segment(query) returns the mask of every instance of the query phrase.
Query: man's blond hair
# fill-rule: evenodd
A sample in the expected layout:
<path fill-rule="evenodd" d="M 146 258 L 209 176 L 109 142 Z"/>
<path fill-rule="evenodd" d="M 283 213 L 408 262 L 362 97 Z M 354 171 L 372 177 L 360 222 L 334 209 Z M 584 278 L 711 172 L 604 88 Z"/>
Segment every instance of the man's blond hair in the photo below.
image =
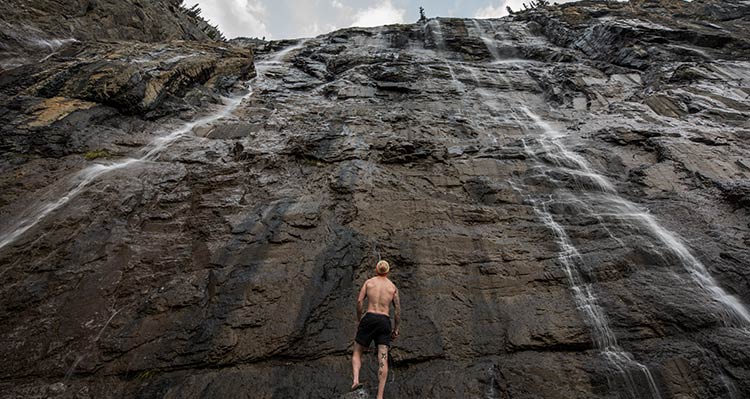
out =
<path fill-rule="evenodd" d="M 377 274 L 383 276 L 388 274 L 390 270 L 390 266 L 388 262 L 384 260 L 380 260 L 376 265 L 376 270 Z"/>

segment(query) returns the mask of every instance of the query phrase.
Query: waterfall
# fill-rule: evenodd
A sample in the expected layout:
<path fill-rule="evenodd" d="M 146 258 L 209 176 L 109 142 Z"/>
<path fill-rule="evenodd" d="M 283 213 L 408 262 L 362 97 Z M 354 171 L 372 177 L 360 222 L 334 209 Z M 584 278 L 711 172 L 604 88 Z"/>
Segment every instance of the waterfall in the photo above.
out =
<path fill-rule="evenodd" d="M 99 176 L 105 173 L 118 169 L 123 168 L 138 161 L 130 158 L 110 164 L 97 164 L 89 167 L 75 174 L 69 181 L 74 185 L 55 200 L 39 204 L 24 211 L 20 220 L 13 224 L 8 230 L 0 233 L 0 249 L 13 242 L 24 233 L 43 219 L 52 212 L 64 205 L 84 189 L 90 183 Z"/>
<path fill-rule="evenodd" d="M 206 116 L 184 124 L 167 134 L 156 138 L 141 149 L 137 158 L 127 158 L 109 163 L 99 163 L 88 167 L 78 172 L 70 178 L 64 179 L 62 183 L 55 184 L 47 190 L 48 196 L 56 196 L 54 199 L 39 203 L 23 211 L 15 223 L 11 223 L 9 227 L 0 233 L 0 249 L 10 244 L 53 212 L 67 203 L 98 177 L 115 170 L 126 168 L 140 162 L 155 161 L 164 150 L 176 141 L 192 132 L 194 128 L 211 124 L 230 115 L 243 100 L 253 94 L 251 89 L 247 94 L 237 97 L 224 99 L 225 104 L 216 111 Z"/>
<path fill-rule="evenodd" d="M 48 49 L 50 51 L 54 51 L 66 44 L 71 43 L 78 42 L 78 40 L 73 38 L 59 39 L 46 39 L 40 38 L 32 37 L 27 40 L 32 46 L 42 48 Z"/>
<path fill-rule="evenodd" d="M 558 259 L 563 268 L 574 296 L 577 307 L 583 311 L 587 322 L 591 328 L 595 346 L 618 371 L 624 378 L 626 389 L 633 399 L 637 399 L 643 397 L 639 394 L 638 386 L 630 370 L 637 370 L 647 380 L 650 397 L 657 399 L 662 399 L 650 370 L 643 364 L 635 360 L 630 353 L 623 350 L 619 345 L 615 336 L 611 330 L 606 316 L 600 305 L 591 285 L 584 282 L 581 272 L 583 261 L 578 249 L 573 245 L 563 227 L 555 221 L 547 207 L 547 203 L 539 204 L 535 199 L 529 199 L 535 212 L 543 223 L 555 234 L 559 248 Z"/>
<path fill-rule="evenodd" d="M 193 131 L 194 128 L 211 124 L 226 117 L 234 111 L 244 99 L 253 94 L 251 89 L 246 95 L 233 98 L 224 98 L 225 105 L 215 112 L 204 117 L 184 124 L 170 133 L 155 139 L 147 145 L 141 150 L 142 156 L 137 160 L 142 161 L 151 161 L 156 160 L 161 153 L 169 146 L 176 141 Z"/>
<path fill-rule="evenodd" d="M 554 130 L 538 116 L 526 107 L 521 109 L 531 121 L 542 130 L 542 137 L 537 141 L 542 148 L 542 154 L 556 165 L 558 169 L 580 178 L 589 179 L 595 189 L 594 193 L 580 197 L 594 201 L 601 201 L 606 209 L 611 211 L 596 213 L 597 217 L 611 217 L 623 223 L 635 222 L 638 226 L 660 241 L 673 254 L 679 259 L 680 264 L 692 279 L 713 302 L 719 305 L 717 311 L 726 326 L 745 328 L 750 327 L 750 313 L 740 301 L 720 287 L 705 266 L 692 254 L 681 240 L 673 233 L 661 226 L 652 215 L 635 204 L 619 196 L 611 183 L 607 178 L 593 171 L 588 164 L 581 156 L 570 151 L 563 145 L 560 139 L 562 135 Z M 537 159 L 539 154 L 529 153 Z"/>
<path fill-rule="evenodd" d="M 161 153 L 173 143 L 183 137 L 190 134 L 195 128 L 211 124 L 228 116 L 240 105 L 242 101 L 253 94 L 251 86 L 245 95 L 231 98 L 224 98 L 224 105 L 214 112 L 208 115 L 190 122 L 185 123 L 170 132 L 155 139 L 142 148 L 139 152 L 140 156 L 136 158 L 127 158 L 109 163 L 100 163 L 87 167 L 61 183 L 54 185 L 47 190 L 47 194 L 56 198 L 38 203 L 23 211 L 16 221 L 0 233 L 0 249 L 12 243 L 54 211 L 66 204 L 97 178 L 112 171 L 125 168 L 140 162 L 156 161 Z M 284 62 L 288 54 L 304 46 L 308 40 L 305 39 L 293 46 L 288 47 L 273 55 L 269 60 L 258 63 L 265 66 Z"/>
<path fill-rule="evenodd" d="M 451 77 L 451 80 L 454 86 L 458 92 L 462 94 L 465 92 L 465 88 L 463 83 L 458 79 L 453 68 L 451 64 L 448 60 L 444 60 L 447 68 Z"/>
<path fill-rule="evenodd" d="M 557 166 L 557 170 L 574 175 L 579 178 L 588 179 L 594 187 L 608 193 L 615 193 L 616 191 L 612 185 L 606 178 L 599 174 L 594 172 L 583 158 L 579 155 L 567 149 L 560 141 L 563 135 L 554 130 L 544 121 L 526 107 L 521 107 L 521 110 L 544 132 L 544 139 L 538 141 L 542 148 L 543 155 L 549 159 Z"/>
<path fill-rule="evenodd" d="M 212 113 L 196 120 L 184 123 L 167 134 L 158 137 L 139 150 L 137 158 L 128 158 L 105 164 L 95 164 L 78 172 L 59 187 L 53 187 L 48 192 L 52 195 L 62 191 L 55 200 L 40 203 L 24 211 L 18 221 L 6 231 L 0 232 L 0 249 L 10 244 L 53 212 L 66 204 L 99 177 L 114 170 L 126 168 L 136 163 L 157 161 L 159 157 L 170 145 L 191 133 L 195 128 L 212 124 L 231 115 L 242 102 L 254 93 L 250 86 L 248 92 L 241 96 L 230 98 L 224 98 L 224 105 Z M 296 45 L 285 49 L 277 53 L 268 61 L 258 63 L 266 66 L 283 62 L 288 54 L 304 45 L 304 41 Z M 93 344 L 99 341 L 105 330 L 114 318 L 122 309 L 114 311 L 105 322 L 91 342 Z M 63 380 L 67 381 L 71 378 L 81 361 L 85 358 L 86 353 L 75 357 Z M 0 271 L 1 276 L 8 269 Z"/>
<path fill-rule="evenodd" d="M 604 213 L 600 215 L 612 216 L 622 221 L 635 221 L 649 232 L 667 247 L 679 259 L 681 264 L 690 276 L 710 298 L 718 304 L 717 310 L 725 326 L 745 328 L 750 327 L 750 312 L 738 299 L 721 288 L 702 262 L 697 259 L 676 235 L 660 225 L 653 216 L 636 205 L 616 195 L 607 195 L 602 198 L 612 204 L 613 213 Z"/>
<path fill-rule="evenodd" d="M 582 202 L 606 229 L 608 233 L 622 245 L 622 241 L 615 237 L 603 222 L 603 218 L 610 217 L 622 223 L 632 223 L 656 238 L 679 259 L 681 265 L 691 278 L 712 301 L 718 305 L 717 312 L 725 325 L 733 327 L 747 328 L 750 323 L 750 316 L 744 305 L 721 288 L 705 267 L 687 248 L 677 236 L 660 225 L 654 217 L 635 204 L 619 196 L 611 182 L 605 177 L 595 172 L 581 156 L 568 150 L 561 141 L 561 134 L 526 107 L 519 108 L 542 133 L 536 142 L 541 150 L 535 152 L 524 142 L 526 153 L 548 172 L 559 172 L 568 173 L 581 183 L 577 187 L 581 192 L 574 201 Z M 560 251 L 558 258 L 566 274 L 578 306 L 585 314 L 593 333 L 596 345 L 605 357 L 624 376 L 626 388 L 634 398 L 639 398 L 631 370 L 637 371 L 647 380 L 651 397 L 660 398 L 659 391 L 649 370 L 646 366 L 638 362 L 618 345 L 616 338 L 609 327 L 605 313 L 599 305 L 591 285 L 586 283 L 581 274 L 583 263 L 581 256 L 573 245 L 564 229 L 552 216 L 548 209 L 548 203 L 530 199 L 531 204 L 540 219 L 555 235 Z M 594 212 L 596 204 L 608 210 L 608 212 Z M 551 163 L 553 167 L 544 167 L 544 161 Z"/>
<path fill-rule="evenodd" d="M 427 25 L 431 28 L 430 30 L 432 34 L 435 45 L 438 50 L 445 50 L 445 43 L 443 34 L 439 19 L 436 18 L 429 21 Z"/>
<path fill-rule="evenodd" d="M 497 49 L 496 43 L 494 39 L 488 36 L 484 29 L 482 27 L 478 19 L 472 19 L 476 35 L 480 38 L 485 45 L 488 51 L 494 60 L 498 60 L 501 58 Z"/>
<path fill-rule="evenodd" d="M 750 316 L 746 308 L 733 296 L 724 291 L 716 282 L 702 263 L 696 259 L 678 237 L 661 226 L 653 217 L 636 205 L 619 196 L 613 184 L 604 176 L 594 171 L 582 156 L 566 148 L 562 141 L 563 135 L 520 102 L 515 107 L 524 118 L 515 118 L 520 126 L 529 122 L 542 133 L 536 137 L 533 149 L 523 140 L 524 148 L 531 159 L 536 161 L 545 178 L 555 181 L 551 175 L 560 174 L 572 178 L 576 194 L 572 200 L 581 204 L 619 245 L 625 247 L 624 242 L 613 234 L 605 222 L 605 218 L 613 218 L 619 222 L 632 223 L 658 240 L 671 252 L 676 255 L 684 269 L 713 302 L 721 305 L 718 314 L 726 326 L 747 327 L 750 323 Z M 513 188 L 525 197 L 538 217 L 554 235 L 559 248 L 558 261 L 566 276 L 575 301 L 591 330 L 595 346 L 622 378 L 626 392 L 632 398 L 650 397 L 660 399 L 661 394 L 651 373 L 647 366 L 639 362 L 619 345 L 591 284 L 586 282 L 583 275 L 585 265 L 581 256 L 564 229 L 554 218 L 548 207 L 553 198 L 534 198 L 512 183 Z M 489 37 L 477 20 L 473 20 L 474 29 L 494 59 L 492 65 L 500 65 L 499 55 L 493 38 Z M 475 90 L 483 99 L 483 103 L 502 112 L 493 101 L 494 95 L 483 90 Z M 595 194 L 608 212 L 597 212 L 597 204 L 590 201 Z M 465 66 L 477 82 L 477 87 L 481 86 L 478 74 L 472 67 Z M 510 64 L 515 64 L 517 60 L 506 60 Z"/>
<path fill-rule="evenodd" d="M 577 307 L 582 311 L 585 321 L 590 328 L 595 346 L 623 379 L 624 387 L 630 398 L 635 399 L 643 398 L 644 394 L 653 399 L 662 399 L 654 378 L 647 366 L 635 360 L 633 356 L 620 347 L 591 284 L 586 282 L 583 276 L 584 262 L 578 250 L 573 244 L 565 230 L 552 216 L 548 208 L 551 197 L 544 201 L 532 197 L 511 181 L 512 188 L 529 202 L 535 213 L 547 228 L 554 233 L 559 250 L 558 260 L 566 276 Z M 593 171 L 583 157 L 570 151 L 559 141 L 562 136 L 522 104 L 514 106 L 543 131 L 543 137 L 535 141 L 542 148 L 534 152 L 523 139 L 525 152 L 543 168 L 543 159 L 553 164 L 553 170 L 576 176 L 582 187 L 592 187 L 603 193 L 613 194 L 617 191 L 607 179 Z M 503 111 L 495 104 L 492 94 L 477 88 L 476 93 L 483 99 L 483 103 L 498 112 Z M 481 86 L 477 72 L 471 67 L 466 66 L 477 83 L 477 87 Z M 514 117 L 511 109 L 511 118 L 515 118 L 519 125 L 523 126 L 524 121 Z M 638 378 L 646 383 L 643 388 Z"/>
<path fill-rule="evenodd" d="M 287 56 L 294 51 L 295 51 L 304 47 L 310 39 L 300 39 L 296 44 L 285 48 L 281 50 L 276 53 L 270 58 L 268 60 L 264 60 L 259 63 L 263 64 L 278 64 L 286 62 Z"/>
<path fill-rule="evenodd" d="M 661 399 L 661 395 L 653 377 L 648 367 L 634 359 L 632 355 L 619 346 L 617 339 L 609 326 L 609 322 L 604 311 L 600 305 L 591 284 L 585 282 L 582 273 L 585 265 L 579 251 L 572 243 L 565 230 L 553 217 L 548 208 L 548 202 L 541 203 L 537 200 L 526 196 L 537 216 L 553 233 L 559 248 L 558 260 L 565 273 L 577 307 L 583 311 L 585 319 L 592 331 L 592 336 L 595 346 L 623 378 L 626 391 L 631 398 L 638 399 L 642 397 L 632 371 L 639 373 L 647 383 L 648 393 L 651 398 Z M 532 159 L 538 159 L 536 154 L 527 146 L 524 139 L 523 143 L 526 151 Z M 523 196 L 523 191 L 513 184 L 510 185 Z M 525 112 L 531 112 L 526 109 L 522 107 Z M 607 229 L 608 233 L 612 236 L 611 232 Z M 552 201 L 551 196 L 548 201 Z"/>

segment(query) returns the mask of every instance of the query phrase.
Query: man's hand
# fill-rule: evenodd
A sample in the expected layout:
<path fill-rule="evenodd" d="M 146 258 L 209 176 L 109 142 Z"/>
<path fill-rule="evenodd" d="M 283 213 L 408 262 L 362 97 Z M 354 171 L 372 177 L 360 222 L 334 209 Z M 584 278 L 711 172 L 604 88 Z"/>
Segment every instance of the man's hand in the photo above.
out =
<path fill-rule="evenodd" d="M 394 340 L 398 337 L 400 333 L 398 329 L 394 329 L 391 334 L 391 338 Z"/>

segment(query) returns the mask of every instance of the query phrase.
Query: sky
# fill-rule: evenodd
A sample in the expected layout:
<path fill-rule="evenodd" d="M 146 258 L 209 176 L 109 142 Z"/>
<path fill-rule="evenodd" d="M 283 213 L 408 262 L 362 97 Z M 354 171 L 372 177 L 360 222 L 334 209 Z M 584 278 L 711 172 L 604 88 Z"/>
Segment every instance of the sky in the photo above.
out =
<path fill-rule="evenodd" d="M 410 23 L 418 20 L 420 5 L 424 7 L 427 17 L 460 17 L 493 18 L 507 15 L 506 6 L 510 6 L 514 10 L 523 9 L 522 3 L 530 0 L 429 0 L 329 0 L 184 0 L 189 7 L 197 2 L 202 10 L 202 15 L 213 24 L 217 25 L 227 38 L 242 36 L 275 39 L 312 37 L 338 29 L 353 26 L 367 27 L 398 23 Z M 552 0 L 561 3 L 573 0 Z"/>

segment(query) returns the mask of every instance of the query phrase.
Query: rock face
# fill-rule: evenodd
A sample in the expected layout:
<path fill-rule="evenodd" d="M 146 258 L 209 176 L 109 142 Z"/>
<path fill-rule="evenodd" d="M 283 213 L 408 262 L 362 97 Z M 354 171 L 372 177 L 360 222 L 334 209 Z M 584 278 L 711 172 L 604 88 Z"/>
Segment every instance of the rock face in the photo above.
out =
<path fill-rule="evenodd" d="M 6 0 L 0 6 L 0 71 L 31 63 L 39 58 L 39 54 L 46 55 L 59 52 L 61 47 L 71 43 L 109 40 L 120 41 L 161 42 L 179 40 L 215 41 L 223 39 L 222 34 L 202 18 L 199 13 L 182 5 L 182 0 L 69 0 L 65 1 L 43 0 Z"/>
<path fill-rule="evenodd" d="M 170 35 L 154 34 L 136 37 L 151 42 L 135 41 L 127 29 L 111 29 L 103 41 L 87 39 L 97 35 L 90 30 L 103 27 L 83 21 L 79 23 L 88 28 L 72 31 L 79 39 L 48 41 L 49 47 L 41 49 L 33 43 L 35 36 L 3 36 L 0 47 L 24 56 L 0 59 L 0 121 L 0 149 L 3 153 L 3 170 L 17 170 L 0 178 L 8 196 L 0 201 L 1 206 L 16 203 L 26 191 L 48 186 L 61 176 L 38 172 L 42 170 L 59 170 L 64 174 L 80 168 L 81 155 L 90 160 L 97 158 L 117 158 L 149 143 L 155 135 L 175 124 L 174 117 L 190 118 L 224 102 L 222 96 L 234 96 L 247 91 L 247 81 L 255 76 L 252 51 L 211 40 L 179 40 L 156 42 L 183 33 L 185 38 L 193 38 L 188 33 L 203 25 L 186 25 L 182 28 L 170 28 L 173 19 L 161 11 L 178 7 L 171 2 L 153 1 L 142 6 L 150 20 L 163 19 L 161 28 Z M 15 7 L 9 15 L 20 18 L 0 21 L 5 24 L 38 25 L 51 29 L 47 20 L 71 22 L 59 8 L 73 7 L 74 3 L 13 2 Z M 123 2 L 97 2 L 96 10 L 108 10 L 117 6 L 120 13 L 130 10 Z M 202 21 L 195 17 L 181 14 L 190 21 Z M 3 214 L 6 218 L 16 212 L 6 210 Z M 22 175 L 28 178 L 22 183 L 18 180 Z M 12 228 L 10 221 L 2 230 Z M 36 19 L 30 17 L 31 10 Z"/>
<path fill-rule="evenodd" d="M 0 90 L 7 95 L 51 98 L 60 96 L 90 101 L 111 106 L 125 113 L 141 114 L 157 109 L 170 99 L 178 103 L 190 90 L 200 86 L 207 96 L 210 91 L 225 93 L 254 76 L 251 51 L 235 48 L 225 48 L 210 44 L 191 42 L 174 42 L 163 44 L 152 44 L 124 42 L 108 43 L 75 42 L 69 45 L 58 54 L 53 54 L 49 61 L 15 68 L 7 72 L 0 83 Z"/>
<path fill-rule="evenodd" d="M 0 397 L 279 398 L 340 398 L 350 385 L 349 357 L 358 289 L 380 257 L 391 261 L 404 308 L 402 335 L 393 345 L 388 398 L 750 398 L 750 235 L 749 194 L 750 81 L 749 6 L 741 1 L 663 1 L 624 3 L 583 2 L 532 10 L 499 20 L 433 19 L 421 24 L 343 30 L 295 43 L 271 43 L 260 48 L 251 92 L 218 101 L 223 79 L 204 76 L 188 59 L 165 62 L 175 55 L 159 55 L 158 65 L 173 65 L 130 86 L 73 53 L 71 78 L 54 79 L 65 67 L 42 66 L 19 75 L 3 72 L 3 144 L 0 247 L 0 351 L 6 362 L 0 373 Z M 253 73 L 236 65 L 242 52 L 186 43 L 181 55 L 206 51 L 206 61 L 238 83 Z M 375 381 L 376 361 L 368 354 L 361 379 Z M 173 81 L 173 73 L 202 83 L 192 86 Z M 102 98 L 98 90 L 111 85 L 121 94 Z M 133 89 L 163 82 L 161 91 Z M 178 100 L 149 103 L 161 95 Z"/>
<path fill-rule="evenodd" d="M 222 36 L 218 30 L 184 5 L 182 0 L 71 0 L 67 1 L 45 0 L 7 0 L 0 7 L 3 28 L 2 35 L 4 47 L 13 42 L 19 43 L 44 45 L 43 40 L 60 40 L 70 38 L 82 41 L 95 40 L 133 40 L 145 42 L 158 42 L 168 40 L 219 40 Z"/>

